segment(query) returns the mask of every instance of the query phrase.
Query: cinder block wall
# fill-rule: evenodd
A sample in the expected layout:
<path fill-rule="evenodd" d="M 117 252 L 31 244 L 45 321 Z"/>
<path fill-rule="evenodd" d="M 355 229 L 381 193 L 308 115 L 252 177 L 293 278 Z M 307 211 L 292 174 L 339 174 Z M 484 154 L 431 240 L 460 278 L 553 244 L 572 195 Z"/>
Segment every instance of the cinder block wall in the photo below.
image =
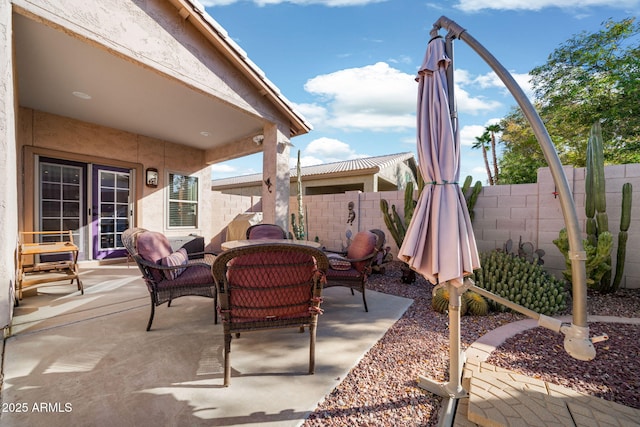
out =
<path fill-rule="evenodd" d="M 532 184 L 488 186 L 483 188 L 475 206 L 474 231 L 479 251 L 486 251 L 502 247 L 507 240 L 511 238 L 515 247 L 521 239 L 545 251 L 544 266 L 549 272 L 559 277 L 565 268 L 565 259 L 553 243 L 565 223 L 555 185 L 549 169 L 544 167 L 538 171 L 538 183 Z M 324 246 L 330 249 L 341 249 L 348 244 L 348 233 L 377 228 L 383 230 L 393 253 L 397 255 L 398 249 L 385 224 L 380 208 L 380 199 L 384 198 L 403 215 L 404 191 L 365 193 L 353 191 L 339 194 L 307 196 L 303 198 L 308 237 L 311 241 L 317 237 Z M 621 210 L 621 191 L 623 183 L 630 182 L 633 186 L 633 200 L 624 277 L 621 287 L 640 288 L 640 168 L 640 164 L 609 166 L 605 168 L 607 209 L 610 230 L 614 236 L 614 265 Z M 224 233 L 224 227 L 242 210 L 259 210 L 258 198 L 220 195 L 219 206 L 220 234 Z M 585 225 L 584 200 L 585 168 L 564 167 L 564 171 L 573 194 L 577 214 L 582 231 Z M 352 225 L 347 224 L 349 201 L 354 203 L 355 218 Z M 290 197 L 290 212 L 298 214 L 297 197 Z"/>
<path fill-rule="evenodd" d="M 566 226 L 555 184 L 549 168 L 543 168 L 538 171 L 537 183 L 533 184 L 511 185 L 484 187 L 475 207 L 474 231 L 479 250 L 489 250 L 502 247 L 507 240 L 512 239 L 515 248 L 521 237 L 523 242 L 532 242 L 534 246 L 545 251 L 544 266 L 546 270 L 558 277 L 562 277 L 561 272 L 566 268 L 564 258 L 553 242 L 558 236 L 560 230 Z M 626 181 L 633 185 L 633 200 L 625 266 L 625 275 L 621 287 L 640 288 L 640 259 L 638 255 L 640 248 L 640 201 L 639 197 L 640 185 L 640 165 L 636 164 L 605 166 L 607 211 L 609 228 L 614 237 L 613 259 L 614 269 L 621 210 L 622 186 Z M 581 230 L 585 230 L 586 217 L 584 209 L 585 203 L 585 168 L 564 167 L 565 174 L 572 193 Z"/>

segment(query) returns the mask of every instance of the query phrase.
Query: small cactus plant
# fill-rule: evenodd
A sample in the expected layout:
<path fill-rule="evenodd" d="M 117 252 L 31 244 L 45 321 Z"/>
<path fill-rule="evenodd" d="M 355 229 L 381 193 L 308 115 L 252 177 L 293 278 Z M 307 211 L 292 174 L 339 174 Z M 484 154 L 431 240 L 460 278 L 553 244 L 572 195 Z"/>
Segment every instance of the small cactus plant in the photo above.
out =
<path fill-rule="evenodd" d="M 566 291 L 562 283 L 542 269 L 538 263 L 531 263 L 520 257 L 500 250 L 495 250 L 488 252 L 480 252 L 480 259 L 482 267 L 474 272 L 475 280 L 477 286 L 529 309 L 545 315 L 552 315 L 566 308 Z M 493 311 L 504 311 L 508 309 L 503 305 L 491 300 L 488 304 Z"/>
<path fill-rule="evenodd" d="M 522 237 L 520 236 L 517 253 L 516 254 L 520 257 L 531 263 L 535 263 L 541 265 L 545 264 L 542 258 L 546 252 L 542 249 L 534 249 L 533 243 L 529 242 L 522 242 Z M 510 239 L 508 239 L 503 246 L 503 250 L 507 253 L 512 253 L 513 241 Z"/>

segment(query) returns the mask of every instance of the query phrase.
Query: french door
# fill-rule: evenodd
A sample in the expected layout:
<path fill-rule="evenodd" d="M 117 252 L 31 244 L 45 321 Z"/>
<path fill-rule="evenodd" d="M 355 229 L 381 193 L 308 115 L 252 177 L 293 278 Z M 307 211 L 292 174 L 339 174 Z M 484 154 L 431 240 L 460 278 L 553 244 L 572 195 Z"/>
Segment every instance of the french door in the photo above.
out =
<path fill-rule="evenodd" d="M 36 229 L 40 231 L 58 231 L 71 230 L 76 244 L 79 248 L 78 260 L 115 258 L 127 256 L 121 238 L 122 232 L 128 228 L 133 214 L 131 170 L 102 165 L 74 162 L 42 157 L 38 161 L 38 185 L 36 197 L 37 215 Z M 51 239 L 57 238 L 54 234 Z"/>
<path fill-rule="evenodd" d="M 85 211 L 86 201 L 85 195 L 87 168 L 86 164 L 70 162 L 57 162 L 52 159 L 41 159 L 39 163 L 38 197 L 39 201 L 39 231 L 72 231 L 74 241 L 79 248 L 78 258 L 83 260 L 87 257 L 84 232 L 86 223 Z M 60 235 L 46 235 L 43 239 L 60 240 Z M 60 257 L 48 255 L 46 261 L 53 261 Z"/>
<path fill-rule="evenodd" d="M 92 223 L 93 259 L 100 259 L 122 257 L 127 255 L 121 239 L 122 234 L 129 226 L 131 215 L 131 173 L 129 169 L 116 168 L 105 166 L 93 165 Z"/>

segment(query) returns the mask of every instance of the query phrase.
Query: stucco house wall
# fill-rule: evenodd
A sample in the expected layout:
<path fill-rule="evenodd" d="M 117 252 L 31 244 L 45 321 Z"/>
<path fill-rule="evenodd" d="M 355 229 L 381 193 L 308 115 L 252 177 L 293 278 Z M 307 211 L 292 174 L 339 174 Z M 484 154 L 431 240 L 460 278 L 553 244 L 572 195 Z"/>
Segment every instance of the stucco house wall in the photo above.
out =
<path fill-rule="evenodd" d="M 13 50 L 11 32 L 12 24 L 12 6 L 7 2 L 0 2 L 0 29 L 5 27 L 6 31 L 0 31 L 0 192 L 1 196 L 0 201 L 0 327 L 8 325 L 11 319 L 11 309 L 14 298 L 18 234 L 18 211 L 16 207 L 18 199 L 17 151 L 15 142 L 16 138 L 15 116 L 16 112 L 14 67 L 12 62 Z"/>
<path fill-rule="evenodd" d="M 19 187 L 20 211 L 25 213 L 20 219 L 20 229 L 26 231 L 34 230 L 34 166 L 35 156 L 39 156 L 86 163 L 118 167 L 134 170 L 137 178 L 135 188 L 136 199 L 132 207 L 135 213 L 134 222 L 146 228 L 164 232 L 168 235 L 181 235 L 193 233 L 209 237 L 213 232 L 213 224 L 210 193 L 205 185 L 199 185 L 199 197 L 200 201 L 198 227 L 187 229 L 168 229 L 167 225 L 166 180 L 168 171 L 198 177 L 200 183 L 208 182 L 211 175 L 210 166 L 202 164 L 204 151 L 190 147 L 100 126 L 29 109 L 20 109 L 19 122 L 18 143 L 23 165 L 22 183 Z M 158 187 L 149 187 L 143 184 L 144 170 L 149 167 L 153 167 L 160 170 Z"/>
<path fill-rule="evenodd" d="M 224 227 L 217 222 L 229 219 L 218 215 L 215 208 L 217 201 L 210 192 L 211 164 L 260 152 L 264 155 L 263 170 L 273 179 L 274 191 L 261 194 L 261 207 L 267 220 L 285 223 L 288 217 L 287 203 L 289 192 L 289 138 L 308 132 L 311 127 L 245 54 L 195 0 L 102 0 L 88 2 L 84 0 L 12 0 L 0 3 L 0 100 L 0 188 L 3 198 L 0 208 L 0 286 L 0 328 L 9 326 L 13 306 L 19 232 L 38 229 L 39 160 L 80 164 L 90 172 L 95 165 L 119 168 L 131 174 L 130 205 L 133 216 L 129 224 L 163 232 L 167 235 L 197 234 L 212 240 Z M 54 73 L 32 81 L 30 98 L 17 88 L 31 76 L 28 58 L 43 58 L 36 53 L 60 55 L 61 60 L 52 62 L 57 65 L 78 59 L 78 51 L 94 54 L 118 70 L 126 70 L 140 82 L 151 80 L 164 88 L 162 99 L 157 91 L 135 95 L 135 99 L 118 99 L 112 104 L 87 102 L 74 116 L 62 114 L 55 107 L 37 108 L 32 105 L 54 99 L 48 92 L 65 82 L 64 75 L 78 69 L 67 66 L 68 73 Z M 198 178 L 198 219 L 196 227 L 170 228 L 167 224 L 167 180 L 169 172 Z M 99 68 L 87 63 L 87 84 L 99 79 L 93 101 L 98 101 L 117 88 L 112 82 L 124 76 L 107 67 Z M 199 128 L 181 126 L 200 111 L 182 105 L 186 98 L 193 106 L 197 102 L 209 110 L 208 123 L 217 125 L 211 131 L 213 138 L 205 142 L 186 137 L 186 132 L 208 136 Z M 159 100 L 126 117 L 115 114 L 130 103 L 146 98 Z M 149 111 L 160 103 L 181 108 L 161 111 L 180 111 L 182 117 L 151 115 Z M 145 185 L 145 172 L 150 167 L 159 171 L 158 187 Z M 129 129 L 149 117 L 154 125 L 140 132 Z M 47 49 L 53 37 L 69 51 Z M 83 114 L 98 108 L 107 108 L 88 121 Z M 251 139 L 261 134 L 265 142 L 258 147 Z M 91 177 L 87 174 L 84 191 L 89 191 Z M 65 88 L 65 95 L 81 88 Z M 91 220 L 91 213 L 87 213 L 87 229 Z M 32 43 L 32 36 L 42 44 Z M 180 126 L 182 133 L 174 131 Z"/>

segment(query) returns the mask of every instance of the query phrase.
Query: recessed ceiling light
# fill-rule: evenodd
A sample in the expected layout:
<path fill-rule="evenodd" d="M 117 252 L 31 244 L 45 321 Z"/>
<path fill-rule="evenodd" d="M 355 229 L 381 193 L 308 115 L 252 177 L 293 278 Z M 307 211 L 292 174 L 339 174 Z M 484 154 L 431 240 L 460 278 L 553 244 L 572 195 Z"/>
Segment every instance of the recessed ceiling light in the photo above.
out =
<path fill-rule="evenodd" d="M 211 133 L 207 131 L 201 131 L 200 134 L 205 137 L 207 137 L 211 135 Z"/>
<path fill-rule="evenodd" d="M 79 98 L 82 99 L 88 100 L 92 98 L 90 95 L 83 92 L 77 91 L 72 92 L 72 93 L 74 96 Z"/>

